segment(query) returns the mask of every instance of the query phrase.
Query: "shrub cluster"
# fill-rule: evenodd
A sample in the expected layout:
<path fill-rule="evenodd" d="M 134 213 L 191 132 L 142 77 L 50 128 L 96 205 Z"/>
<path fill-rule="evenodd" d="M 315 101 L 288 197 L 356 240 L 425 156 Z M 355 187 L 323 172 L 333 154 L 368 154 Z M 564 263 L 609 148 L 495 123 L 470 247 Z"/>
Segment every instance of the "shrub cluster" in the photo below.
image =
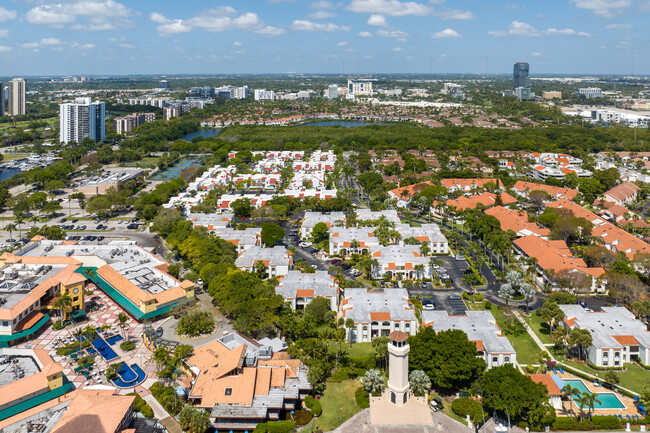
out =
<path fill-rule="evenodd" d="M 368 408 L 369 408 L 370 404 L 369 403 L 369 394 L 361 387 L 359 387 L 355 392 L 355 399 L 358 406 L 363 409 Z"/>
<path fill-rule="evenodd" d="M 180 335 L 196 336 L 213 332 L 215 325 L 213 318 L 210 313 L 203 311 L 189 314 L 182 317 L 179 321 L 177 331 Z"/>
<path fill-rule="evenodd" d="M 621 428 L 621 422 L 616 416 L 597 416 L 599 417 L 594 417 L 590 420 L 585 419 L 580 422 L 578 419 L 566 417 L 557 417 L 552 427 L 553 430 L 576 430 L 580 431 L 595 430 L 612 430 Z"/>
<path fill-rule="evenodd" d="M 320 416 L 322 413 L 322 407 L 320 401 L 316 400 L 313 396 L 310 395 L 305 398 L 305 406 L 310 409 L 312 413 L 316 416 Z"/>
<path fill-rule="evenodd" d="M 274 422 L 269 422 L 258 424 L 252 433 L 289 433 L 293 432 L 296 426 L 293 421 L 276 421 Z"/>
<path fill-rule="evenodd" d="M 481 403 L 476 400 L 469 397 L 462 397 L 453 401 L 452 406 L 452 411 L 457 415 L 464 418 L 469 415 L 473 423 L 477 423 L 483 419 L 482 407 Z"/>

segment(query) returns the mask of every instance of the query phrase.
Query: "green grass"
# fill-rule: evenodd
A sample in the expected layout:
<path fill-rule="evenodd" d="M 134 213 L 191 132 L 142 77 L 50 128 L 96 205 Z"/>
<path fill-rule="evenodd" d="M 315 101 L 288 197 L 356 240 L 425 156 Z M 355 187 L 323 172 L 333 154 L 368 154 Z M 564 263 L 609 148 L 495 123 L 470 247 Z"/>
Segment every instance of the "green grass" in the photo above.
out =
<path fill-rule="evenodd" d="M 633 363 L 625 363 L 625 371 L 616 371 L 620 381 L 618 385 L 635 392 L 640 393 L 647 384 L 650 383 L 650 371 L 644 369 L 638 365 Z M 605 374 L 605 370 L 595 370 L 584 364 L 566 360 L 561 362 L 570 366 L 587 373 L 603 378 Z"/>
<path fill-rule="evenodd" d="M 322 415 L 309 426 L 301 431 L 305 433 L 314 431 L 317 425 L 323 431 L 332 431 L 362 409 L 356 404 L 355 395 L 356 389 L 360 387 L 359 381 L 351 380 L 347 380 L 339 383 L 327 382 L 326 388 L 320 401 L 322 408 Z"/>
<path fill-rule="evenodd" d="M 524 319 L 529 325 L 531 328 L 544 344 L 553 344 L 554 342 L 550 337 L 549 332 L 549 328 L 548 323 L 544 322 L 538 315 L 533 312 L 530 316 L 521 315 Z"/>
<path fill-rule="evenodd" d="M 11 161 L 13 160 L 25 158 L 29 156 L 29 154 L 25 154 L 17 153 L 16 154 L 12 153 L 3 153 L 2 156 L 3 157 L 2 161 Z"/>
<path fill-rule="evenodd" d="M 440 411 L 449 416 L 464 425 L 467 425 L 465 418 L 459 416 L 452 411 L 452 406 L 453 398 L 446 396 L 442 396 L 436 392 L 432 390 L 431 395 L 432 398 L 438 397 L 442 399 L 444 408 Z"/>
<path fill-rule="evenodd" d="M 351 349 L 348 342 L 344 342 L 341 346 L 341 350 L 344 355 L 346 352 L 349 357 L 365 357 L 374 356 L 374 350 L 372 347 L 372 343 L 368 342 L 362 343 L 353 343 Z M 331 343 L 329 349 L 329 353 L 336 353 L 338 343 Z"/>
<path fill-rule="evenodd" d="M 517 362 L 520 364 L 535 364 L 539 362 L 539 358 L 538 356 L 541 350 L 533 340 L 531 336 L 526 332 L 520 335 L 507 335 L 508 339 L 511 343 L 516 352 Z M 501 308 L 493 306 L 491 310 L 490 309 L 501 329 L 503 329 L 506 318 Z"/>
<path fill-rule="evenodd" d="M 144 157 L 137 161 L 127 162 L 120 164 L 122 166 L 137 166 L 135 165 L 144 166 L 157 166 L 159 161 L 160 157 L 152 156 L 154 157 Z"/>

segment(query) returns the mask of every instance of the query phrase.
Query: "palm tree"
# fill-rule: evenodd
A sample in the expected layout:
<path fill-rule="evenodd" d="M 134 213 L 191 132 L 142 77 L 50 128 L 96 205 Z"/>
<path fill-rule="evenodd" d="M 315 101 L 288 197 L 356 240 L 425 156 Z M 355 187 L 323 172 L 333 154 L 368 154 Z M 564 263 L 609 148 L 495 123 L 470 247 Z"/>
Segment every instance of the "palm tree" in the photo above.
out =
<path fill-rule="evenodd" d="M 11 239 L 12 237 L 12 232 L 18 227 L 15 224 L 11 223 L 6 226 L 6 230 L 9 231 L 10 237 Z"/>
<path fill-rule="evenodd" d="M 417 276 L 420 280 L 422 278 L 422 274 L 425 268 L 424 264 L 416 264 L 413 269 L 417 272 Z"/>
<path fill-rule="evenodd" d="M 349 318 L 345 320 L 345 326 L 348 330 L 348 336 L 349 348 L 351 348 L 352 342 L 352 331 L 354 328 L 355 324 L 353 319 Z"/>
<path fill-rule="evenodd" d="M 565 398 L 569 398 L 570 408 L 570 415 L 572 418 L 573 414 L 573 397 L 576 396 L 580 396 L 580 390 L 577 388 L 573 387 L 569 384 L 566 384 L 562 390 L 562 397 Z"/>
<path fill-rule="evenodd" d="M 587 403 L 589 410 L 589 417 L 591 421 L 591 416 L 592 412 L 595 408 L 595 403 L 601 404 L 601 402 L 598 398 L 598 393 L 584 392 L 583 395 L 587 399 Z"/>
<path fill-rule="evenodd" d="M 125 325 L 129 319 L 127 314 L 123 313 L 125 312 L 120 312 L 118 316 L 119 325 L 122 330 L 124 340 L 125 339 L 126 339 L 125 329 Z"/>
<path fill-rule="evenodd" d="M 84 334 L 86 335 L 90 342 L 93 342 L 96 337 L 97 337 L 98 333 L 95 327 L 89 325 L 84 328 Z"/>
<path fill-rule="evenodd" d="M 64 310 L 72 304 L 72 298 L 66 293 L 64 293 L 59 296 L 59 298 L 55 300 L 53 305 L 54 307 L 59 309 L 60 313 L 60 324 L 63 325 L 64 315 L 65 311 Z"/>
<path fill-rule="evenodd" d="M 22 230 L 21 225 L 24 220 L 24 217 L 21 215 L 16 215 L 15 219 L 17 224 L 18 224 L 19 234 L 19 238 L 22 238 Z"/>
<path fill-rule="evenodd" d="M 170 358 L 168 350 L 164 346 L 160 346 L 155 349 L 153 358 L 155 363 L 157 367 L 157 374 L 160 379 L 160 374 L 168 362 Z"/>
<path fill-rule="evenodd" d="M 73 332 L 73 335 L 77 340 L 79 343 L 79 348 L 81 351 L 82 347 L 82 343 L 84 334 L 84 332 L 83 328 L 79 327 L 80 328 L 76 328 Z"/>
<path fill-rule="evenodd" d="M 332 334 L 332 338 L 337 345 L 337 349 L 335 369 L 338 370 L 338 365 L 340 357 L 341 351 L 341 346 L 342 344 L 345 340 L 346 333 L 344 328 L 337 328 Z"/>
<path fill-rule="evenodd" d="M 583 410 L 585 406 L 589 406 L 590 401 L 589 392 L 585 391 L 578 398 L 578 403 L 580 411 L 580 418 L 582 422 L 583 416 Z"/>

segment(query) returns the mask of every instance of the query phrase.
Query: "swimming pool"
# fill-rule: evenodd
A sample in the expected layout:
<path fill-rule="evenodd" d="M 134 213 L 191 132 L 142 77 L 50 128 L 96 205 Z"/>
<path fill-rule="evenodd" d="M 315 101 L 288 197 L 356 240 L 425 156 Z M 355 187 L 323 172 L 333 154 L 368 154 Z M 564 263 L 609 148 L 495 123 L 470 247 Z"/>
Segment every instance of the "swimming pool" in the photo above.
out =
<path fill-rule="evenodd" d="M 114 335 L 114 336 L 105 339 L 106 341 L 109 345 L 113 345 L 119 341 L 123 340 L 122 336 L 118 335 Z"/>
<path fill-rule="evenodd" d="M 122 366 L 117 373 L 118 377 L 111 380 L 117 387 L 126 388 L 135 386 L 141 383 L 146 379 L 146 375 L 142 369 L 137 364 L 133 364 L 129 366 L 122 362 Z"/>
<path fill-rule="evenodd" d="M 110 361 L 119 358 L 117 354 L 102 338 L 98 337 L 93 340 L 92 345 L 101 355 L 106 361 Z"/>
<path fill-rule="evenodd" d="M 599 393 L 597 398 L 601 403 L 595 402 L 594 409 L 622 409 L 626 407 L 614 393 Z M 574 379 L 563 379 L 564 384 L 569 384 L 573 387 L 579 389 L 580 392 L 590 392 L 582 380 Z"/>

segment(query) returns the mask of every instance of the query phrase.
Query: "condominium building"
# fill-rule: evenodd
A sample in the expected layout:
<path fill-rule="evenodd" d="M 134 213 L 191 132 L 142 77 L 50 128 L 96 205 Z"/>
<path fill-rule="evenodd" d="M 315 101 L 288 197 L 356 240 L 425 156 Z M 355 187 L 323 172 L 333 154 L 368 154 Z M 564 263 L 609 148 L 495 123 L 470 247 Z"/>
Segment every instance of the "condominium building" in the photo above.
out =
<path fill-rule="evenodd" d="M 602 89 L 593 87 L 591 88 L 579 88 L 578 90 L 578 94 L 584 96 L 588 99 L 595 98 L 602 98 Z"/>
<path fill-rule="evenodd" d="M 220 238 L 235 245 L 237 253 L 241 253 L 253 247 L 261 245 L 261 236 L 262 228 L 252 228 L 250 227 L 243 230 L 239 230 L 232 228 L 220 228 L 214 231 L 215 235 Z"/>
<path fill-rule="evenodd" d="M 60 142 L 65 143 L 74 142 L 78 143 L 82 142 L 85 138 L 89 138 L 96 142 L 105 141 L 105 102 L 91 102 L 91 98 L 77 98 L 74 103 L 68 103 L 60 104 Z"/>
<path fill-rule="evenodd" d="M 156 119 L 155 113 L 135 113 L 122 117 L 118 117 L 114 119 L 114 125 L 118 134 L 123 134 L 130 131 L 135 128 L 145 123 L 154 122 Z"/>
<path fill-rule="evenodd" d="M 2 82 L 0 82 L 0 117 L 4 116 L 5 110 L 5 99 L 4 94 L 5 94 L 4 90 L 4 86 Z"/>
<path fill-rule="evenodd" d="M 343 212 L 335 212 L 327 213 L 307 211 L 302 219 L 300 231 L 300 237 L 303 239 L 309 239 L 312 235 L 313 228 L 316 224 L 323 223 L 327 226 L 330 231 L 336 227 L 345 227 L 346 219 L 346 214 Z"/>
<path fill-rule="evenodd" d="M 371 257 L 377 262 L 372 267 L 372 277 L 376 279 L 380 279 L 387 275 L 390 279 L 403 280 L 410 280 L 424 278 L 431 278 L 430 258 L 422 255 L 420 245 L 392 245 L 388 246 L 375 246 L 370 248 Z"/>
<path fill-rule="evenodd" d="M 281 295 L 288 302 L 289 302 L 294 310 L 299 310 L 304 309 L 314 298 L 321 297 L 327 299 L 330 303 L 330 310 L 336 311 L 338 303 L 339 287 L 334 277 L 326 271 L 317 271 L 313 273 L 303 273 L 299 271 L 293 270 L 288 272 L 286 276 L 280 278 L 277 286 L 275 290 L 277 294 Z"/>
<path fill-rule="evenodd" d="M 373 96 L 373 84 L 372 80 L 368 79 L 360 79 L 356 80 L 348 79 L 348 94 L 355 96 Z"/>
<path fill-rule="evenodd" d="M 238 87 L 234 88 L 232 99 L 246 99 L 249 95 L 249 90 L 248 86 L 240 86 L 242 87 Z"/>
<path fill-rule="evenodd" d="M 169 82 L 166 80 L 160 80 L 159 83 L 158 88 L 160 89 L 169 90 L 170 88 Z"/>
<path fill-rule="evenodd" d="M 273 91 L 268 91 L 264 89 L 255 89 L 254 93 L 254 97 L 255 101 L 259 101 L 268 100 L 273 101 L 275 98 L 275 92 Z"/>
<path fill-rule="evenodd" d="M 553 99 L 562 99 L 562 92 L 560 91 L 544 91 L 542 94 L 542 98 L 546 100 Z"/>
<path fill-rule="evenodd" d="M 190 90 L 190 95 L 193 97 L 197 97 L 205 99 L 210 99 L 215 97 L 216 93 L 216 91 L 214 87 L 204 86 L 202 87 L 192 87 Z"/>
<path fill-rule="evenodd" d="M 26 111 L 25 101 L 26 83 L 24 79 L 20 78 L 16 78 L 11 80 L 8 84 L 9 95 L 8 102 L 8 115 L 13 116 L 24 115 Z"/>
<path fill-rule="evenodd" d="M 281 246 L 276 246 L 272 248 L 263 248 L 259 246 L 254 246 L 247 249 L 240 254 L 235 263 L 236 267 L 243 271 L 254 272 L 258 262 L 262 263 L 266 269 L 266 273 L 271 278 L 286 275 L 292 267 L 293 263 L 292 253 Z"/>

